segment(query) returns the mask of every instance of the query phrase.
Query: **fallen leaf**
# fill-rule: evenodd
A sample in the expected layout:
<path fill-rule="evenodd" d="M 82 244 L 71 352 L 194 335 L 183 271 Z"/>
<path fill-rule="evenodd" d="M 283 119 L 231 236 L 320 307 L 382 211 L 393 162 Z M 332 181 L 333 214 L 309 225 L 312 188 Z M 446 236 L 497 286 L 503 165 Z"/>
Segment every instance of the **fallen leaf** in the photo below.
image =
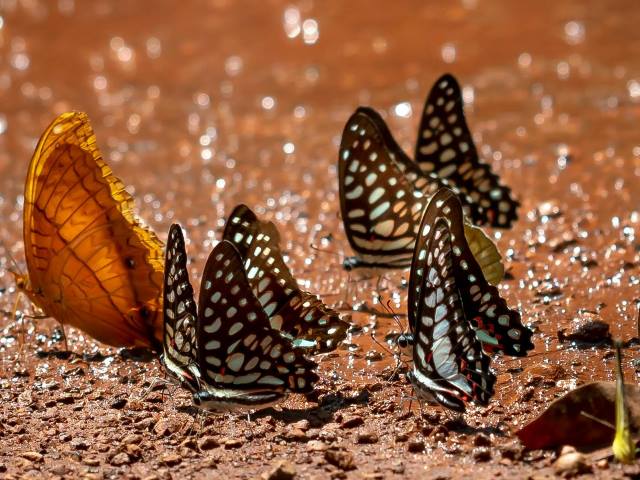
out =
<path fill-rule="evenodd" d="M 564 445 L 570 445 L 587 451 L 611 445 L 615 433 L 614 429 L 589 417 L 594 417 L 611 425 L 615 424 L 615 406 L 616 386 L 615 382 L 594 382 L 577 388 L 551 404 L 547 410 L 516 433 L 522 443 L 529 449 L 540 449 L 558 447 Z M 640 426 L 640 386 L 625 384 L 625 392 L 630 414 L 630 419 L 632 431 L 637 432 Z"/>

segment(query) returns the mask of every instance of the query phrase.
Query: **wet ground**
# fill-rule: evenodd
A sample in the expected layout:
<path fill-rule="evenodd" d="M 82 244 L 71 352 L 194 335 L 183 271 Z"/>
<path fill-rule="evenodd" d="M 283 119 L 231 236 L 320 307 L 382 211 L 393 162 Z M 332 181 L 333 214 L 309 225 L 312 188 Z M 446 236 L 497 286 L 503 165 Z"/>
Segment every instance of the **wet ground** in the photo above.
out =
<path fill-rule="evenodd" d="M 410 387 L 394 374 L 391 356 L 378 346 L 388 332 L 404 328 L 392 320 L 349 311 L 357 328 L 343 349 L 321 360 L 322 380 L 315 399 L 292 398 L 281 410 L 228 418 L 195 418 L 186 393 L 148 389 L 161 372 L 156 361 L 131 360 L 70 330 L 71 357 L 62 359 L 46 353 L 62 349 L 54 320 L 27 321 L 24 356 L 18 357 L 20 330 L 10 314 L 0 320 L 0 477 L 173 478 L 250 478 L 269 473 L 280 460 L 288 460 L 301 478 L 464 478 L 519 478 L 552 476 L 555 452 L 523 452 L 512 434 L 557 397 L 588 380 L 613 378 L 613 354 L 607 346 L 572 349 L 558 341 L 579 323 L 600 320 L 609 325 L 612 335 L 626 340 L 638 335 L 640 194 L 636 186 L 640 172 L 640 111 L 639 12 L 634 2 L 523 2 L 468 0 L 428 5 L 424 2 L 267 2 L 196 1 L 177 4 L 168 1 L 144 2 L 2 0 L 0 6 L 0 236 L 3 242 L 0 307 L 10 312 L 17 297 L 6 250 L 24 267 L 21 236 L 22 189 L 28 163 L 40 133 L 57 114 L 70 109 L 88 111 L 106 159 L 135 195 L 140 214 L 163 238 L 174 220 L 186 227 L 195 279 L 234 204 L 243 201 L 279 225 L 292 270 L 304 287 L 322 294 L 327 303 L 347 306 L 365 302 L 375 309 L 378 293 L 402 316 L 405 309 L 407 271 L 386 274 L 379 289 L 366 271 L 350 276 L 340 268 L 342 254 L 351 254 L 339 220 L 336 173 L 337 146 L 344 123 L 357 105 L 368 104 L 384 113 L 398 141 L 411 153 L 422 103 L 433 81 L 446 70 L 456 74 L 464 88 L 467 117 L 483 157 L 493 165 L 523 204 L 514 230 L 494 233 L 510 273 L 501 292 L 536 332 L 534 355 L 526 360 L 496 360 L 497 392 L 488 409 L 470 409 L 462 419 L 434 408 L 409 410 Z M 593 463 L 593 474 L 607 479 L 640 474 L 638 468 Z M 632 347 L 623 362 L 628 382 L 638 382 Z M 315 253 L 311 242 L 332 253 Z"/>

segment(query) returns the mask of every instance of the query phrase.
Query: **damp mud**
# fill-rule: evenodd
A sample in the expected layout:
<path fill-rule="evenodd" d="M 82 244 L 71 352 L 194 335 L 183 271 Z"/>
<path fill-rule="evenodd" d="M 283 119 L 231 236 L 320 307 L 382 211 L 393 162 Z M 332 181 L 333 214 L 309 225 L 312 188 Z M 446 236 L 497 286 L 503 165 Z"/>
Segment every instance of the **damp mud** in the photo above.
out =
<path fill-rule="evenodd" d="M 0 263 L 0 478 L 285 478 L 294 471 L 301 478 L 552 478 L 557 451 L 525 451 L 513 434 L 560 396 L 587 381 L 615 379 L 611 337 L 627 342 L 622 366 L 628 383 L 637 383 L 640 370 L 637 348 L 640 271 L 640 197 L 640 64 L 638 60 L 640 11 L 632 1 L 511 2 L 504 0 L 420 1 L 372 2 L 234 2 L 223 0 L 175 2 L 77 1 L 0 1 Z M 278 226 L 286 259 L 300 285 L 338 308 L 354 325 L 346 342 L 336 352 L 319 357 L 321 382 L 309 398 L 293 395 L 281 406 L 251 415 L 198 416 L 186 392 L 160 384 L 163 375 L 157 359 L 142 352 L 119 351 L 97 343 L 76 330 L 67 327 L 68 354 L 55 320 L 31 318 L 35 310 L 23 297 L 13 315 L 18 294 L 11 268 L 25 269 L 22 236 L 23 187 L 29 161 L 40 134 L 57 115 L 68 110 L 87 111 L 106 161 L 135 197 L 139 215 L 165 240 L 170 224 L 178 221 L 186 231 L 194 286 L 232 208 L 241 201 Z M 433 82 L 445 71 L 455 74 L 463 88 L 467 119 L 482 158 L 491 164 L 521 203 L 520 217 L 511 231 L 489 230 L 504 257 L 508 273 L 499 290 L 534 331 L 535 349 L 527 359 L 495 358 L 496 394 L 487 408 L 470 407 L 462 417 L 431 406 L 419 408 L 384 339 L 405 330 L 408 271 L 343 271 L 341 263 L 351 252 L 338 214 L 337 151 L 343 125 L 358 105 L 369 105 L 383 114 L 398 141 L 411 156 L 423 102 Z M 640 469 L 588 457 L 588 474 L 600 478 L 638 477 Z"/>

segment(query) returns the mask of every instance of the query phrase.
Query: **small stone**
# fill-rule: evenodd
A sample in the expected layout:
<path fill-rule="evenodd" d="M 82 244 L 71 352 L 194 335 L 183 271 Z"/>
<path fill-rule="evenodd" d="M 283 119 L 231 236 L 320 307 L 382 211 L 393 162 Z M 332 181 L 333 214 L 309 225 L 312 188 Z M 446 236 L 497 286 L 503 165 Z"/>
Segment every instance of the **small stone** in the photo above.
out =
<path fill-rule="evenodd" d="M 286 440 L 293 441 L 303 442 L 307 440 L 308 439 L 306 433 L 302 430 L 298 428 L 293 428 L 289 430 L 283 435 Z"/>
<path fill-rule="evenodd" d="M 127 404 L 127 399 L 125 398 L 119 398 L 115 400 L 110 404 L 110 408 L 116 409 L 120 409 L 124 408 Z"/>
<path fill-rule="evenodd" d="M 609 462 L 607 458 L 604 458 L 596 462 L 596 466 L 600 469 L 604 470 L 609 468 Z"/>
<path fill-rule="evenodd" d="M 345 429 L 355 428 L 364 424 L 364 419 L 360 416 L 356 415 L 354 416 L 346 417 L 342 422 L 340 425 L 340 428 Z"/>
<path fill-rule="evenodd" d="M 176 454 L 166 454 L 161 457 L 161 462 L 166 465 L 169 466 L 173 466 L 177 465 L 182 462 L 182 458 L 180 455 Z"/>
<path fill-rule="evenodd" d="M 244 443 L 245 442 L 241 439 L 232 439 L 228 438 L 230 439 L 226 439 L 222 442 L 224 445 L 225 449 L 231 449 L 240 448 Z"/>
<path fill-rule="evenodd" d="M 150 430 L 153 425 L 154 425 L 154 420 L 150 417 L 146 417 L 148 418 L 144 418 L 139 421 L 134 425 L 136 429 L 141 430 Z"/>
<path fill-rule="evenodd" d="M 33 462 L 38 462 L 42 461 L 43 457 L 40 453 L 31 451 L 27 452 L 25 452 L 21 454 L 22 457 Z"/>
<path fill-rule="evenodd" d="M 424 441 L 420 440 L 412 440 L 407 443 L 407 450 L 412 453 L 418 453 L 423 451 L 425 447 Z"/>
<path fill-rule="evenodd" d="M 328 449 L 328 446 L 323 442 L 319 440 L 312 440 L 307 443 L 307 449 L 308 451 L 317 452 L 324 451 Z"/>
<path fill-rule="evenodd" d="M 210 450 L 215 448 L 219 446 L 220 445 L 216 438 L 210 435 L 208 435 L 203 437 L 198 440 L 197 445 L 200 450 Z"/>
<path fill-rule="evenodd" d="M 310 427 L 310 423 L 308 420 L 304 419 L 297 422 L 291 425 L 292 428 L 296 428 L 306 432 L 307 431 L 308 431 Z"/>
<path fill-rule="evenodd" d="M 62 464 L 58 464 L 53 466 L 50 471 L 55 475 L 64 476 L 67 474 L 68 470 L 66 465 Z"/>
<path fill-rule="evenodd" d="M 122 452 L 113 456 L 113 457 L 110 462 L 112 464 L 110 465 L 119 466 L 130 464 L 131 460 L 128 454 L 124 452 Z"/>
<path fill-rule="evenodd" d="M 491 452 L 490 448 L 482 446 L 483 447 L 478 447 L 474 449 L 473 450 L 473 457 L 476 461 L 481 462 L 486 462 L 490 460 L 491 460 Z"/>
<path fill-rule="evenodd" d="M 198 446 L 198 445 L 193 438 L 185 438 L 180 445 L 181 448 L 186 448 L 190 450 L 195 450 Z"/>
<path fill-rule="evenodd" d="M 68 394 L 62 394 L 57 400 L 58 403 L 69 405 L 74 403 L 75 401 L 74 397 L 70 394 L 66 393 Z"/>
<path fill-rule="evenodd" d="M 356 468 L 354 460 L 352 453 L 344 450 L 334 449 L 327 449 L 324 456 L 327 462 L 345 471 L 352 470 Z"/>
<path fill-rule="evenodd" d="M 357 443 L 360 444 L 373 444 L 378 443 L 379 439 L 378 435 L 374 432 L 370 431 L 362 431 L 364 432 L 359 432 L 357 436 Z"/>
<path fill-rule="evenodd" d="M 173 432 L 174 426 L 169 421 L 165 419 L 161 419 L 155 425 L 153 430 L 156 435 L 161 436 L 167 436 Z"/>
<path fill-rule="evenodd" d="M 1 463 L 0 464 L 0 473 L 3 473 L 7 471 L 7 468 L 5 464 Z"/>
<path fill-rule="evenodd" d="M 395 442 L 406 442 L 409 438 L 409 434 L 405 432 L 400 432 L 402 433 L 397 433 L 395 437 Z"/>
<path fill-rule="evenodd" d="M 582 454 L 574 450 L 570 451 L 565 448 L 553 465 L 555 472 L 561 475 L 576 475 L 584 473 L 588 473 L 591 471 L 591 467 L 586 462 L 586 457 Z"/>
<path fill-rule="evenodd" d="M 82 463 L 86 464 L 85 465 L 94 467 L 99 466 L 101 462 L 99 462 L 101 461 L 97 458 L 92 457 L 82 458 Z"/>
<path fill-rule="evenodd" d="M 482 446 L 487 447 L 491 446 L 491 439 L 486 435 L 482 433 L 480 433 L 474 437 L 474 446 L 480 447 Z"/>
<path fill-rule="evenodd" d="M 561 343 L 568 342 L 575 342 L 581 344 L 598 344 L 610 341 L 611 337 L 609 324 L 599 319 L 586 317 L 583 313 L 583 316 L 574 320 L 570 325 L 568 331 L 563 329 L 558 332 L 558 338 Z"/>
<path fill-rule="evenodd" d="M 82 438 L 75 438 L 70 441 L 70 443 L 71 447 L 77 450 L 87 450 L 89 446 L 86 441 Z"/>
<path fill-rule="evenodd" d="M 142 450 L 138 444 L 127 444 L 125 447 L 126 452 L 132 457 L 135 458 L 140 458 L 142 455 Z"/>
<path fill-rule="evenodd" d="M 297 472 L 294 465 L 288 461 L 284 460 L 280 460 L 273 466 L 271 470 L 262 474 L 261 478 L 265 480 L 291 480 L 295 478 Z"/>
<path fill-rule="evenodd" d="M 122 443 L 125 444 L 140 444 L 142 441 L 142 436 L 137 434 L 130 434 L 128 435 L 122 439 Z"/>
<path fill-rule="evenodd" d="M 400 474 L 404 474 L 405 470 L 405 466 L 403 462 L 399 460 L 397 460 L 392 463 L 391 470 L 393 473 Z"/>

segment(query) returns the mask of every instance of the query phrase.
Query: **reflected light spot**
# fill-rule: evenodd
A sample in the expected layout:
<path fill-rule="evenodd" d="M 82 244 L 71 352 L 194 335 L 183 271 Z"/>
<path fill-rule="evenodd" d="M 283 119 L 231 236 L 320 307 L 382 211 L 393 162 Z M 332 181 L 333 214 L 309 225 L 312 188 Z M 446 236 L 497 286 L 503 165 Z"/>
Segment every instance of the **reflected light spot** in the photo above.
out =
<path fill-rule="evenodd" d="M 286 34 L 288 38 L 295 38 L 300 34 L 301 30 L 301 18 L 299 9 L 295 7 L 289 7 L 284 11 L 283 26 Z"/>
<path fill-rule="evenodd" d="M 266 110 L 270 110 L 274 108 L 275 104 L 276 103 L 274 98 L 270 96 L 266 96 L 262 98 L 261 103 L 262 108 Z"/>
<path fill-rule="evenodd" d="M 532 57 L 529 53 L 525 52 L 519 55 L 518 60 L 518 64 L 520 68 L 528 68 L 531 66 L 532 62 Z"/>
<path fill-rule="evenodd" d="M 147 56 L 152 59 L 156 59 L 160 57 L 162 50 L 161 43 L 159 39 L 155 37 L 150 37 L 146 42 L 146 46 Z"/>
<path fill-rule="evenodd" d="M 226 59 L 225 64 L 225 72 L 230 76 L 235 76 L 242 72 L 243 66 L 243 61 L 241 57 L 237 56 L 231 56 Z"/>
<path fill-rule="evenodd" d="M 583 23 L 578 21 L 571 21 L 566 23 L 564 27 L 565 39 L 567 43 L 571 45 L 575 45 L 579 44 L 583 42 L 585 38 L 585 33 L 586 31 Z"/>
<path fill-rule="evenodd" d="M 441 49 L 441 54 L 442 58 L 445 63 L 454 63 L 456 59 L 456 46 L 451 43 L 445 43 Z"/>
<path fill-rule="evenodd" d="M 314 19 L 307 19 L 302 23 L 303 35 L 303 39 L 305 44 L 315 44 L 319 37 L 319 30 L 317 21 Z"/>
<path fill-rule="evenodd" d="M 399 117 L 406 118 L 410 118 L 412 115 L 412 108 L 410 103 L 408 102 L 402 102 L 394 106 L 394 114 Z"/>
<path fill-rule="evenodd" d="M 295 149 L 295 145 L 291 142 L 288 142 L 283 145 L 283 150 L 285 154 L 290 154 L 294 153 Z"/>
<path fill-rule="evenodd" d="M 30 59 L 26 54 L 22 53 L 18 53 L 13 55 L 11 59 L 11 63 L 14 68 L 18 70 L 25 70 L 29 67 L 30 63 Z"/>

